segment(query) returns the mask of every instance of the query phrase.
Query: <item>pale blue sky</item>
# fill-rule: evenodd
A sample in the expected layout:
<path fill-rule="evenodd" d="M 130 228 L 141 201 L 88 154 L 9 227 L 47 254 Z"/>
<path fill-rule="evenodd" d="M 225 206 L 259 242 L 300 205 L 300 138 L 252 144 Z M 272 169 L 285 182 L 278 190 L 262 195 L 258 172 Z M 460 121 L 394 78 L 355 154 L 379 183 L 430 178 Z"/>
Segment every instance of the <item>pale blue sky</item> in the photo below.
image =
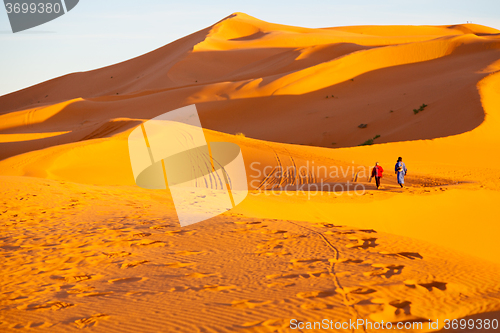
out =
<path fill-rule="evenodd" d="M 120 62 L 153 50 L 179 38 L 204 28 L 235 12 L 244 12 L 263 20 L 277 23 L 309 27 L 325 27 L 351 25 L 382 24 L 440 25 L 462 23 L 469 21 L 500 29 L 500 1 L 496 0 L 416 0 L 363 0 L 336 1 L 332 0 L 276 0 L 230 1 L 214 0 L 208 1 L 180 0 L 80 0 L 79 4 L 69 13 L 53 21 L 24 32 L 12 34 L 5 9 L 0 7 L 0 96 L 67 73 L 90 70 Z"/>

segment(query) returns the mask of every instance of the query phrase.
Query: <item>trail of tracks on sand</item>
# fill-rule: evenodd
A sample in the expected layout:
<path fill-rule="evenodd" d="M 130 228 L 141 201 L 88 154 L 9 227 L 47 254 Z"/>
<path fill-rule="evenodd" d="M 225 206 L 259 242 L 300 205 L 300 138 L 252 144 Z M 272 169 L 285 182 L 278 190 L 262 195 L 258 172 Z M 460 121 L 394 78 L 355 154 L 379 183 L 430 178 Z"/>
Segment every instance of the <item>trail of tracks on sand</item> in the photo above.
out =
<path fill-rule="evenodd" d="M 330 273 L 332 274 L 334 283 L 337 288 L 343 290 L 343 294 L 344 304 L 354 316 L 354 321 L 361 317 L 354 305 L 352 300 L 340 282 L 338 277 L 335 271 L 335 262 L 330 259 Z M 309 231 L 319 236 L 330 249 L 334 252 L 335 256 L 335 261 L 338 261 L 340 257 L 340 251 L 321 233 L 292 221 L 286 221 L 289 223 L 293 224 Z M 365 327 L 363 324 L 363 332 L 367 332 Z"/>

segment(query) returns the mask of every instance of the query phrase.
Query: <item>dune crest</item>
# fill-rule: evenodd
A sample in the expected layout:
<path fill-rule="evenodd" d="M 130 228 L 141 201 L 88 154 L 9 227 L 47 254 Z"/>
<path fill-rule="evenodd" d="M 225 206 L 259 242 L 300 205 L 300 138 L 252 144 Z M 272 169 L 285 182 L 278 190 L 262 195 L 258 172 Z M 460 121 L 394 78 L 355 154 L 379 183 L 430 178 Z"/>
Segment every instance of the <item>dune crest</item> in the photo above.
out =
<path fill-rule="evenodd" d="M 357 146 L 374 137 L 379 136 L 373 143 L 383 143 L 443 137 L 468 132 L 483 123 L 484 111 L 476 86 L 480 80 L 496 70 L 492 65 L 500 55 L 500 41 L 497 30 L 477 25 L 432 26 L 366 26 L 317 29 L 294 27 L 264 22 L 243 13 L 235 13 L 209 27 L 138 58 L 94 71 L 67 75 L 0 98 L 1 134 L 71 132 L 57 137 L 35 140 L 4 143 L 0 159 L 63 144 L 71 145 L 84 140 L 107 137 L 111 132 L 97 130 L 116 118 L 149 119 L 170 110 L 190 104 L 197 104 L 204 128 L 232 134 L 243 131 L 249 137 L 270 141 L 333 148 Z M 414 114 L 413 110 L 424 104 L 429 106 L 424 113 Z M 114 142 L 114 154 L 127 153 Z M 123 126 L 112 132 L 127 131 L 131 126 Z M 358 124 L 368 124 L 367 129 L 359 130 Z M 447 86 L 445 95 L 437 88 Z M 2 163 L 7 170 L 10 162 Z"/>

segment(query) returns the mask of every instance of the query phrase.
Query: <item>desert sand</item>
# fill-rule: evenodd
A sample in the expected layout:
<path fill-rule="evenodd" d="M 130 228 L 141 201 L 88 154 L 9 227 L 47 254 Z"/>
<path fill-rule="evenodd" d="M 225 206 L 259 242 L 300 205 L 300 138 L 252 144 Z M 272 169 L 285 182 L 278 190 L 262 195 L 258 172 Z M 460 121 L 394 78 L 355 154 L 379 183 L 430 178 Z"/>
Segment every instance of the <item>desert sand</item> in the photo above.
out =
<path fill-rule="evenodd" d="M 211 26 L 137 58 L 98 70 L 70 74 L 0 97 L 0 218 L 1 224 L 0 331 L 5 332 L 31 331 L 48 332 L 292 332 L 290 319 L 307 322 L 325 319 L 342 322 L 361 319 L 371 322 L 423 323 L 423 327 L 396 331 L 434 331 L 443 329 L 444 319 L 500 319 L 500 249 L 498 245 L 500 205 L 500 30 L 474 24 L 438 26 L 359 26 L 312 29 L 269 23 L 237 12 Z M 250 194 L 242 203 L 222 215 L 185 227 L 180 227 L 169 190 L 146 190 L 135 185 L 126 140 L 135 127 L 165 112 L 195 103 L 208 142 L 234 142 L 240 146 L 249 180 Z M 364 176 L 356 177 L 351 170 L 372 166 L 378 161 L 386 170 L 379 190 Z M 315 165 L 351 169 L 338 177 L 297 172 L 298 167 Z M 322 183 L 363 185 L 367 192 L 312 191 L 313 186 Z M 402 155 L 409 170 L 404 190 L 398 186 L 393 170 L 397 157 Z M 368 326 L 340 331 L 376 332 Z M 291 173 L 278 175 L 278 167 L 291 167 Z M 440 323 L 436 328 L 428 328 L 429 320 Z M 371 139 L 373 145 L 360 145 Z"/>

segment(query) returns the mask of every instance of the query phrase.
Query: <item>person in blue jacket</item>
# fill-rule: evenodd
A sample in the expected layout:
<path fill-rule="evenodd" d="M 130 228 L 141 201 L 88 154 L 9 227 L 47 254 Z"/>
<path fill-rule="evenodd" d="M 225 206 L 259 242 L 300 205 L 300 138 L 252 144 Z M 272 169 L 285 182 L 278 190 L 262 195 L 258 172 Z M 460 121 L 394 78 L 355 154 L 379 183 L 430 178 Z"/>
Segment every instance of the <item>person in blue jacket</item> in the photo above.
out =
<path fill-rule="evenodd" d="M 402 160 L 402 157 L 399 157 L 395 166 L 395 172 L 397 176 L 397 180 L 399 185 L 403 188 L 404 182 L 404 178 L 407 173 L 407 169 L 405 164 Z"/>

